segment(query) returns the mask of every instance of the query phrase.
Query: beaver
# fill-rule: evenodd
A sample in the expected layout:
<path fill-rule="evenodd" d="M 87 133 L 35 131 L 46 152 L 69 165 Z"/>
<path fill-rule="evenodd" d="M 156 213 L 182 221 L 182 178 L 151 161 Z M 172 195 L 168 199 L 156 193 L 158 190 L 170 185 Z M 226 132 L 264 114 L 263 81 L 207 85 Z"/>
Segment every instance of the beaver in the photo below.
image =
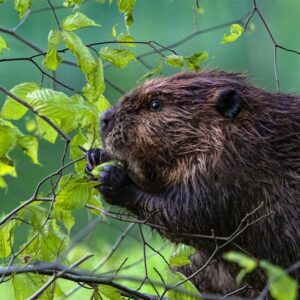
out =
<path fill-rule="evenodd" d="M 125 208 L 173 242 L 189 244 L 198 250 L 192 257 L 192 265 L 181 268 L 187 277 L 195 272 L 192 281 L 201 292 L 228 293 L 239 287 L 234 280 L 238 270 L 236 266 L 225 262 L 221 255 L 230 249 L 242 251 L 258 259 L 265 259 L 285 269 L 300 259 L 300 96 L 278 93 L 271 93 L 250 85 L 245 75 L 216 71 L 184 72 L 172 76 L 150 79 L 123 96 L 118 104 L 105 112 L 101 120 L 101 133 L 104 149 L 94 149 L 89 152 L 88 173 L 98 164 L 114 159 L 122 164 L 107 165 L 101 173 L 98 189 L 109 203 Z M 267 282 L 263 272 L 249 274 L 246 280 L 254 292 L 260 291 Z M 292 273 L 299 280 L 300 271 Z"/>

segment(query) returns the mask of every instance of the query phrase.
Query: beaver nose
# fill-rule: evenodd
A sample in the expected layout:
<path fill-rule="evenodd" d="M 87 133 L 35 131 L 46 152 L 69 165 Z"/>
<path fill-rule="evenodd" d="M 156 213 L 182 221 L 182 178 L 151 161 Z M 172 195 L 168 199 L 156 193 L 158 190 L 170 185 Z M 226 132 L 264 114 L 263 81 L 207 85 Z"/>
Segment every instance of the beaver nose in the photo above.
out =
<path fill-rule="evenodd" d="M 115 110 L 113 109 L 109 109 L 105 111 L 104 111 L 101 116 L 101 123 L 100 121 L 101 132 L 103 133 L 109 128 L 111 124 L 115 114 Z"/>

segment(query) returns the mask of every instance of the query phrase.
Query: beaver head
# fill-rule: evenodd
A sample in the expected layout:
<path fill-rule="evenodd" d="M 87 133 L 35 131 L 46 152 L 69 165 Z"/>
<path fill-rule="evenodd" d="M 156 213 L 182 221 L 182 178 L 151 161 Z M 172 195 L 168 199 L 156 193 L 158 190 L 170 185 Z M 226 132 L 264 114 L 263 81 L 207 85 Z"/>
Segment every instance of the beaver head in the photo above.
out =
<path fill-rule="evenodd" d="M 159 187 L 173 185 L 182 181 L 186 176 L 190 176 L 194 173 L 206 175 L 217 163 L 224 149 L 224 142 L 228 131 L 238 130 L 238 124 L 247 114 L 247 94 L 252 92 L 247 89 L 244 77 L 238 74 L 230 74 L 218 71 L 196 73 L 181 73 L 171 77 L 156 78 L 147 81 L 122 97 L 120 103 L 103 114 L 101 125 L 102 137 L 105 149 L 112 157 L 125 163 L 139 182 L 159 183 Z"/>

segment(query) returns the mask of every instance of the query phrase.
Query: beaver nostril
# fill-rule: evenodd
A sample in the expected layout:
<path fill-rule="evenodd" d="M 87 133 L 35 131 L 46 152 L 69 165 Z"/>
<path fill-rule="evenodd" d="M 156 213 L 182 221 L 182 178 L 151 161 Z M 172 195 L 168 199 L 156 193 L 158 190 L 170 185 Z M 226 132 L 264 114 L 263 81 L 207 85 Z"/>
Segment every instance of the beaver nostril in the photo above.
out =
<path fill-rule="evenodd" d="M 104 111 L 101 116 L 101 132 L 103 133 L 108 129 L 110 125 L 112 120 L 113 120 L 115 114 L 115 110 L 113 109 L 109 109 L 105 111 Z"/>

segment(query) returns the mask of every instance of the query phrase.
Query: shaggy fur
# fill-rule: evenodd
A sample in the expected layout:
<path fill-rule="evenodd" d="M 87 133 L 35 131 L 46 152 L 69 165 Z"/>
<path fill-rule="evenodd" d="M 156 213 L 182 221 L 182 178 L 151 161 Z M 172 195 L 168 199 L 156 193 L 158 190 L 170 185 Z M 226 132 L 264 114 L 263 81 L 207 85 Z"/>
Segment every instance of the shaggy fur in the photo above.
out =
<path fill-rule="evenodd" d="M 200 291 L 228 293 L 237 287 L 234 278 L 237 273 L 236 267 L 223 261 L 221 255 L 223 251 L 244 249 L 247 253 L 259 259 L 266 259 L 285 268 L 300 259 L 300 97 L 277 93 L 269 93 L 248 84 L 243 76 L 217 71 L 197 73 L 183 73 L 170 77 L 152 79 L 123 96 L 119 104 L 110 110 L 110 117 L 102 134 L 105 151 L 113 158 L 122 162 L 124 167 L 108 167 L 101 175 L 99 189 L 110 203 L 125 207 L 141 219 L 145 219 L 164 236 L 174 242 L 181 242 L 193 246 L 200 251 L 193 257 L 193 266 L 182 269 L 187 275 L 204 264 L 215 248 L 215 240 L 195 237 L 191 234 L 215 235 L 221 237 L 228 237 L 238 228 L 243 218 L 263 203 L 262 207 L 248 218 L 249 222 L 256 220 L 261 216 L 268 215 L 250 226 L 233 240 L 226 248 L 218 252 L 213 263 L 193 279 Z M 263 273 L 256 273 L 246 279 L 256 289 L 261 289 L 266 282 Z M 160 100 L 162 107 L 157 111 L 150 111 L 150 103 L 155 99 Z M 293 275 L 300 279 L 300 273 L 296 271 Z"/>

